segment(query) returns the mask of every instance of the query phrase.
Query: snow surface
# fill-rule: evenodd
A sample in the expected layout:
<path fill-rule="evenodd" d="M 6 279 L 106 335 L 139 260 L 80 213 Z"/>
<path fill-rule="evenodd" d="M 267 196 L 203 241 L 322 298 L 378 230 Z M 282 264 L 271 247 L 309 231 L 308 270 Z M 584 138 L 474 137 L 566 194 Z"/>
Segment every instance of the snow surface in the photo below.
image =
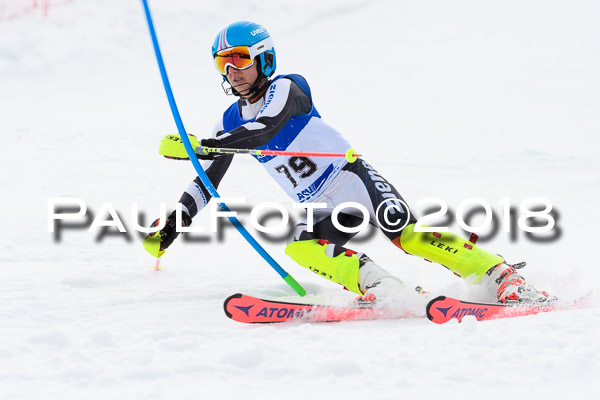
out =
<path fill-rule="evenodd" d="M 140 1 L 76 0 L 50 8 L 47 18 L 35 11 L 0 23 L 0 167 L 2 246 L 0 259 L 0 399 L 190 399 L 411 398 L 593 398 L 598 395 L 599 356 L 597 291 L 591 295 L 591 308 L 482 323 L 470 320 L 439 326 L 422 319 L 248 327 L 225 318 L 221 302 L 235 292 L 294 301 L 296 295 L 231 227 L 225 228 L 223 240 L 196 234 L 197 242 L 178 240 L 163 258 L 164 269 L 156 273 L 132 226 L 131 204 L 136 201 L 149 220 L 156 217 L 160 201 L 172 207 L 195 174 L 189 163 L 164 159 L 156 153 L 161 136 L 176 130 L 160 80 Z M 233 98 L 224 96 L 209 53 L 215 33 L 226 23 L 240 18 L 265 23 L 277 45 L 278 73 L 301 73 L 309 80 L 319 112 L 345 135 L 375 168 L 394 184 L 413 207 L 418 200 L 433 196 L 443 198 L 454 212 L 461 201 L 477 195 L 499 212 L 498 200 L 508 197 L 515 206 L 528 197 L 546 197 L 558 212 L 559 238 L 547 243 L 534 242 L 521 231 L 497 232 L 482 245 L 514 262 L 528 260 L 524 274 L 530 282 L 567 300 L 597 289 L 599 274 L 593 251 L 597 250 L 600 124 L 600 3 L 593 1 L 340 1 L 154 1 L 151 6 L 171 82 L 187 130 L 204 137 Z M 350 243 L 411 285 L 420 284 L 429 291 L 480 300 L 484 295 L 440 267 L 403 254 L 379 234 L 372 240 Z M 96 215 L 103 203 L 112 203 L 132 234 L 102 236 L 84 229 L 62 231 L 60 242 L 47 230 L 49 197 L 80 197 Z M 238 157 L 218 191 L 225 197 L 247 197 L 249 205 L 276 200 L 293 211 L 290 201 L 252 158 Z M 260 237 L 260 242 L 310 293 L 312 300 L 347 302 L 354 296 L 295 264 L 283 254 L 283 243 Z M 208 218 L 201 214 L 194 225 L 206 226 Z"/>

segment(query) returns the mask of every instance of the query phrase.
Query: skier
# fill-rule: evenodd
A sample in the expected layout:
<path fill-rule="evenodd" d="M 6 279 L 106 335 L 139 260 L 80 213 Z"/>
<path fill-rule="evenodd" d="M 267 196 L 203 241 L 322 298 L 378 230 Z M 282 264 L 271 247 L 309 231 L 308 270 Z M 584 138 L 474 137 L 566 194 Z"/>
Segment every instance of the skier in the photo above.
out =
<path fill-rule="evenodd" d="M 350 163 L 343 157 L 254 156 L 293 200 L 302 203 L 326 203 L 328 207 L 314 209 L 312 232 L 305 219 L 297 225 L 292 239 L 284 252 L 299 264 L 361 296 L 368 294 L 370 299 L 403 287 L 400 280 L 380 267 L 365 254 L 342 247 L 355 235 L 337 230 L 332 221 L 332 211 L 339 204 L 352 201 L 362 204 L 369 212 L 369 223 L 380 227 L 392 243 L 407 253 L 443 265 L 456 275 L 489 288 L 501 303 L 548 302 L 553 298 L 529 285 L 515 269 L 523 264 L 511 266 L 500 256 L 489 252 L 451 233 L 415 232 L 416 221 L 405 202 L 394 186 L 362 158 Z M 325 123 L 315 107 L 307 81 L 300 75 L 281 75 L 273 77 L 276 67 L 276 55 L 272 39 L 264 27 L 254 22 L 240 21 L 228 24 L 218 34 L 212 47 L 212 53 L 216 66 L 222 77 L 225 92 L 240 98 L 224 112 L 211 138 L 201 140 L 200 145 L 213 148 L 224 147 L 228 148 L 334 152 L 345 153 L 351 146 L 338 131 Z M 211 196 L 197 176 L 181 196 L 183 226 L 189 226 L 194 216 L 207 205 Z M 143 245 L 155 257 L 160 257 L 178 236 L 174 211 L 168 218 L 164 228 L 146 237 Z M 216 155 L 211 153 L 199 156 L 211 182 L 217 187 L 230 165 L 233 155 Z M 356 226 L 363 220 L 362 212 L 345 208 L 337 217 L 343 226 Z"/>

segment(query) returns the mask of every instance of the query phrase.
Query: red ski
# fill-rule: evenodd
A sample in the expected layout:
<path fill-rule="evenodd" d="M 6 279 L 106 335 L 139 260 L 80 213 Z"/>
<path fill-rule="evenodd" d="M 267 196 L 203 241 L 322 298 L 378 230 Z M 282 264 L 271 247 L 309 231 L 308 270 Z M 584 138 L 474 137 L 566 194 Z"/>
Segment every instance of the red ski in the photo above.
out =
<path fill-rule="evenodd" d="M 428 319 L 439 324 L 445 323 L 454 318 L 460 322 L 465 316 L 474 316 L 478 321 L 522 316 L 534 314 L 556 310 L 556 307 L 549 305 L 507 305 L 498 303 L 494 304 L 469 302 L 443 296 L 439 296 L 428 303 L 426 311 Z"/>
<path fill-rule="evenodd" d="M 407 312 L 403 314 L 389 310 L 370 307 L 337 307 L 305 303 L 296 303 L 267 300 L 237 293 L 227 298 L 224 303 L 224 309 L 227 316 L 236 321 L 247 323 L 274 323 L 290 321 L 319 322 L 331 322 L 353 320 L 390 319 L 412 317 L 412 313 Z"/>
<path fill-rule="evenodd" d="M 361 307 L 355 306 L 339 307 L 306 303 L 285 302 L 273 300 L 267 300 L 245 295 L 239 293 L 231 296 L 224 301 L 224 308 L 226 315 L 233 320 L 245 323 L 277 323 L 291 321 L 314 322 L 335 322 L 339 321 L 414 318 L 423 316 L 416 312 L 408 310 L 404 311 L 365 306 Z M 496 303 L 479 303 L 460 300 L 444 296 L 440 296 L 430 301 L 427 306 L 426 313 L 428 319 L 435 323 L 442 324 L 456 318 L 460 322 L 465 316 L 473 316 L 479 321 L 523 316 L 558 310 L 584 306 L 589 296 L 585 295 L 566 306 L 544 305 L 535 306 L 515 305 L 508 305 Z"/>

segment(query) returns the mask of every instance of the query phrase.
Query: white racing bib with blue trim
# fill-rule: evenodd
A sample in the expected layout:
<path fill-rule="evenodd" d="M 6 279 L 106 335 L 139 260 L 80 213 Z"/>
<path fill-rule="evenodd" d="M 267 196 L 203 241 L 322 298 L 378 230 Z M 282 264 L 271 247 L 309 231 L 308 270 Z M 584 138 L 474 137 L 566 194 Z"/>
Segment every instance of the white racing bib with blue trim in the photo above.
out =
<path fill-rule="evenodd" d="M 301 203 L 313 201 L 328 185 L 347 162 L 344 157 L 308 157 L 286 156 L 260 156 L 253 156 L 266 168 L 268 172 L 293 200 Z M 257 148 L 263 150 L 280 150 L 306 152 L 345 153 L 351 147 L 348 141 L 344 139 L 340 133 L 325 123 L 313 105 L 310 113 L 300 116 L 292 116 L 282 129 L 265 145 Z M 234 103 L 223 115 L 223 127 L 226 133 L 242 125 L 251 130 L 263 125 L 255 122 L 256 118 L 264 115 L 268 116 L 285 104 L 289 90 L 289 84 L 277 81 L 283 77 L 293 81 L 310 97 L 310 89 L 304 78 L 298 75 L 284 75 L 275 77 L 266 93 L 264 104 L 260 110 L 254 118 L 243 120 L 239 111 L 238 103 Z M 277 84 L 284 86 L 283 90 L 278 90 Z"/>

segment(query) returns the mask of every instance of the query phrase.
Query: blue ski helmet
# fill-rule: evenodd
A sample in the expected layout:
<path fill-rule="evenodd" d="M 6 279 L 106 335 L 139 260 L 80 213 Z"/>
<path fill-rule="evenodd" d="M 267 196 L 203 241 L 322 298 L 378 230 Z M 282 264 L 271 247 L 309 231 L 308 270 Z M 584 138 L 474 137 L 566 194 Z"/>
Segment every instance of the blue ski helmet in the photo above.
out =
<path fill-rule="evenodd" d="M 212 51 L 213 59 L 219 52 L 239 46 L 248 47 L 252 60 L 259 56 L 260 65 L 258 65 L 259 74 L 269 77 L 274 74 L 276 67 L 276 58 L 274 45 L 269 33 L 262 25 L 248 21 L 239 21 L 228 24 L 220 30 L 216 37 L 212 47 Z M 227 77 L 222 73 L 223 78 Z"/>

